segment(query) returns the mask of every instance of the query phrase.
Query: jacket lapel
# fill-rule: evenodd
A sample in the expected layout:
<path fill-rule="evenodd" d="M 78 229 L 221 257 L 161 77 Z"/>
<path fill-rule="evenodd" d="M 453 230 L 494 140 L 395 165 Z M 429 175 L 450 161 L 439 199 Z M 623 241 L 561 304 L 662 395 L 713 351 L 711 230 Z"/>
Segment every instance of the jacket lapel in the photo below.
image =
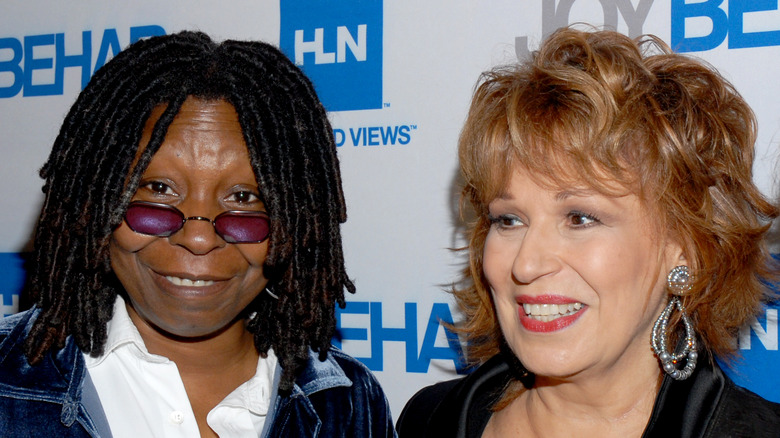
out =
<path fill-rule="evenodd" d="M 275 373 L 271 404 L 262 437 L 317 437 L 322 427 L 322 421 L 319 417 L 309 397 L 318 392 L 337 387 L 347 387 L 352 385 L 351 381 L 330 355 L 323 361 L 319 360 L 316 353 L 311 352 L 307 365 L 297 378 L 291 392 L 286 395 L 278 395 L 279 380 L 282 370 L 278 364 Z"/>
<path fill-rule="evenodd" d="M 710 424 L 726 384 L 725 377 L 719 369 L 713 367 L 711 363 L 711 357 L 704 352 L 700 350 L 698 365 L 692 376 L 682 381 L 677 381 L 668 376 L 665 376 L 654 406 L 652 414 L 642 438 L 668 437 L 672 436 L 684 438 L 700 438 L 705 436 L 705 432 Z"/>

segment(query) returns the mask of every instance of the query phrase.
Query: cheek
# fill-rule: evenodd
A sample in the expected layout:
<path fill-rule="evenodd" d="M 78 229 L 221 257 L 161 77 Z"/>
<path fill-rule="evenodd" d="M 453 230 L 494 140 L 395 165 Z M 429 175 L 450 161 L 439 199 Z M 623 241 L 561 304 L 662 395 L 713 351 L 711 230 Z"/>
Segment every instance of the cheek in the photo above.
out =
<path fill-rule="evenodd" d="M 236 244 L 235 246 L 241 255 L 246 261 L 251 268 L 262 268 L 267 258 L 269 245 L 268 239 L 264 242 L 252 244 Z"/>
<path fill-rule="evenodd" d="M 566 262 L 583 278 L 590 284 L 599 284 L 610 283 L 631 277 L 628 271 L 633 271 L 633 267 L 629 268 L 625 265 L 633 265 L 632 259 L 637 256 L 630 252 L 625 252 L 618 242 L 613 242 L 606 240 L 596 240 L 568 247 L 566 253 Z"/>
<path fill-rule="evenodd" d="M 517 318 L 516 306 L 514 295 L 514 283 L 512 273 L 512 268 L 515 256 L 513 245 L 505 239 L 491 231 L 486 238 L 483 254 L 483 272 L 490 288 L 490 292 L 499 325 L 503 333 L 511 338 L 514 331 L 513 326 Z"/>
<path fill-rule="evenodd" d="M 139 260 L 136 252 L 130 252 L 122 244 L 122 239 L 117 239 L 115 235 L 112 236 L 109 248 L 111 267 L 115 275 L 122 287 L 129 296 L 131 300 L 138 300 L 143 298 L 136 292 L 144 289 L 141 279 L 141 272 Z"/>
<path fill-rule="evenodd" d="M 500 289 L 502 278 L 511 279 L 511 271 L 513 258 L 511 247 L 491 230 L 486 237 L 483 252 L 483 256 L 482 261 L 484 274 L 495 294 L 496 286 Z"/>
<path fill-rule="evenodd" d="M 157 238 L 153 236 L 146 236 L 136 233 L 131 230 L 123 223 L 120 227 L 115 230 L 111 237 L 109 251 L 112 269 L 120 280 L 123 283 L 136 277 L 136 273 L 138 262 L 138 257 L 137 253 L 152 243 Z"/>
<path fill-rule="evenodd" d="M 238 244 L 234 245 L 237 252 L 243 260 L 239 263 L 245 263 L 243 271 L 241 285 L 245 301 L 241 303 L 241 306 L 246 306 L 268 285 L 269 281 L 266 277 L 264 268 L 264 264 L 267 257 L 268 249 L 268 241 L 256 244 Z"/>
<path fill-rule="evenodd" d="M 661 278 L 658 247 L 647 242 L 638 241 L 627 236 L 621 240 L 606 240 L 583 247 L 581 252 L 575 250 L 570 252 L 570 262 L 580 275 L 600 296 L 604 306 L 608 305 L 618 307 L 626 314 L 642 314 L 655 307 L 654 300 L 658 299 L 663 291 L 663 282 Z"/>
<path fill-rule="evenodd" d="M 120 252 L 133 253 L 140 251 L 153 242 L 158 238 L 154 236 L 146 236 L 132 231 L 123 221 L 120 226 L 112 233 L 111 240 L 112 256 L 115 249 Z"/>

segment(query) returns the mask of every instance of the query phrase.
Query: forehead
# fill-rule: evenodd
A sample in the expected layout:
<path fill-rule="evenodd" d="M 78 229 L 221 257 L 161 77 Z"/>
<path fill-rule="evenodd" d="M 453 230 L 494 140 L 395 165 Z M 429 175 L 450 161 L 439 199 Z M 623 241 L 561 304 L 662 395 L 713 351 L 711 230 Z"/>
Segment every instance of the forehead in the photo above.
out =
<path fill-rule="evenodd" d="M 143 167 L 142 173 L 147 173 L 152 169 L 169 166 L 173 163 L 185 164 L 190 167 L 192 172 L 206 171 L 210 167 L 215 168 L 230 161 L 231 157 L 237 158 L 251 168 L 249 154 L 235 108 L 225 100 L 205 100 L 189 96 L 184 102 L 165 131 L 162 142 L 146 160 L 150 160 Z M 137 165 L 149 145 L 156 124 L 166 109 L 168 104 L 164 103 L 155 107 L 146 121 L 136 153 L 133 174 L 138 172 Z"/>
<path fill-rule="evenodd" d="M 242 129 L 238 119 L 238 115 L 233 105 L 223 99 L 213 100 L 206 100 L 190 96 L 183 103 L 165 132 L 163 145 L 175 143 L 181 148 L 197 141 L 222 140 L 226 143 L 240 145 L 242 149 L 246 150 Z M 154 131 L 155 125 L 167 108 L 168 103 L 163 103 L 154 107 L 146 121 L 141 136 L 136 153 L 135 162 L 137 162 L 149 143 Z"/>
<path fill-rule="evenodd" d="M 189 97 L 184 102 L 168 129 L 193 129 L 203 131 L 211 131 L 242 132 L 235 106 L 224 100 L 206 100 L 194 97 Z M 166 103 L 155 106 L 145 124 L 141 144 L 145 145 L 152 133 L 154 126 L 167 107 Z"/>
<path fill-rule="evenodd" d="M 493 199 L 507 196 L 509 188 L 516 177 L 526 180 L 548 191 L 575 196 L 586 194 L 598 194 L 610 197 L 620 197 L 630 195 L 635 195 L 641 199 L 645 198 L 643 190 L 632 181 L 622 181 L 605 169 L 591 162 L 586 165 L 570 162 L 556 162 L 547 167 L 539 166 L 516 159 L 506 161 L 505 167 L 489 174 L 488 192 L 485 201 L 489 202 Z"/>

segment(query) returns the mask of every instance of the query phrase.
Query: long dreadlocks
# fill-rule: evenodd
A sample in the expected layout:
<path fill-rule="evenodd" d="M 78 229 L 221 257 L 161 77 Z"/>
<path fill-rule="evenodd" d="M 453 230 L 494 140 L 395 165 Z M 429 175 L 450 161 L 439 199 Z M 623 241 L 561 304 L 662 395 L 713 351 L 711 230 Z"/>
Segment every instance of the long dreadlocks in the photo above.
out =
<path fill-rule="evenodd" d="M 144 171 L 164 139 L 167 129 L 186 98 L 224 99 L 236 108 L 254 172 L 273 226 L 264 273 L 279 300 L 261 293 L 247 309 L 250 319 L 247 326 L 261 355 L 272 347 L 282 366 L 281 390 L 290 390 L 297 371 L 305 364 L 311 347 L 323 360 L 335 330 L 334 303 L 344 306 L 344 288 L 353 293 L 355 288 L 345 272 L 339 225 L 347 219 L 332 128 L 309 80 L 277 49 L 265 43 L 229 41 L 218 44 L 202 33 L 184 32 L 150 39 L 131 45 L 96 73 L 68 113 L 49 158 L 39 174 L 46 180 L 43 189 L 46 196 L 36 233 L 34 255 L 27 289 L 41 311 L 25 343 L 29 362 L 38 363 L 53 347 L 61 347 L 69 335 L 83 351 L 95 356 L 103 353 L 107 322 L 111 319 L 113 302 L 123 289 L 110 268 L 109 248 L 110 235 L 120 223 Z M 168 106 L 154 128 L 150 141 L 133 168 L 143 127 L 153 108 L 161 104 Z"/>

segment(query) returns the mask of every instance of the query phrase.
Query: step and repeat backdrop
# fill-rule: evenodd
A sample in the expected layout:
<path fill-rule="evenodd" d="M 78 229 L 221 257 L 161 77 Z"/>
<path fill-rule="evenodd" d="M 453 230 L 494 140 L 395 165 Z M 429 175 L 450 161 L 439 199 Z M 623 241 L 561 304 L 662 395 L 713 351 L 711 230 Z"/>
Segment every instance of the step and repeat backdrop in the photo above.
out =
<path fill-rule="evenodd" d="M 383 385 L 397 416 L 407 398 L 422 386 L 466 372 L 459 341 L 441 325 L 458 319 L 457 311 L 446 291 L 464 267 L 465 255 L 451 250 L 464 245 L 458 211 L 457 138 L 475 82 L 481 71 L 525 57 L 546 34 L 571 23 L 582 22 L 613 28 L 629 35 L 656 34 L 677 50 L 708 60 L 736 85 L 756 111 L 760 124 L 755 180 L 763 192 L 775 198 L 777 182 L 777 135 L 780 124 L 780 12 L 777 1 L 735 0 L 425 0 L 171 0 L 103 1 L 4 0 L 0 8 L 0 309 L 6 315 L 18 311 L 24 276 L 24 253 L 30 249 L 32 232 L 42 200 L 39 172 L 67 110 L 92 74 L 127 44 L 145 37 L 188 29 L 202 30 L 219 39 L 260 39 L 277 45 L 309 74 L 330 113 L 341 162 L 349 216 L 343 231 L 348 270 L 359 290 L 337 314 L 342 348 L 374 370 Z M 736 341 L 742 354 L 731 372 L 736 381 L 768 398 L 780 402 L 777 308 L 771 307 L 742 330 Z"/>

